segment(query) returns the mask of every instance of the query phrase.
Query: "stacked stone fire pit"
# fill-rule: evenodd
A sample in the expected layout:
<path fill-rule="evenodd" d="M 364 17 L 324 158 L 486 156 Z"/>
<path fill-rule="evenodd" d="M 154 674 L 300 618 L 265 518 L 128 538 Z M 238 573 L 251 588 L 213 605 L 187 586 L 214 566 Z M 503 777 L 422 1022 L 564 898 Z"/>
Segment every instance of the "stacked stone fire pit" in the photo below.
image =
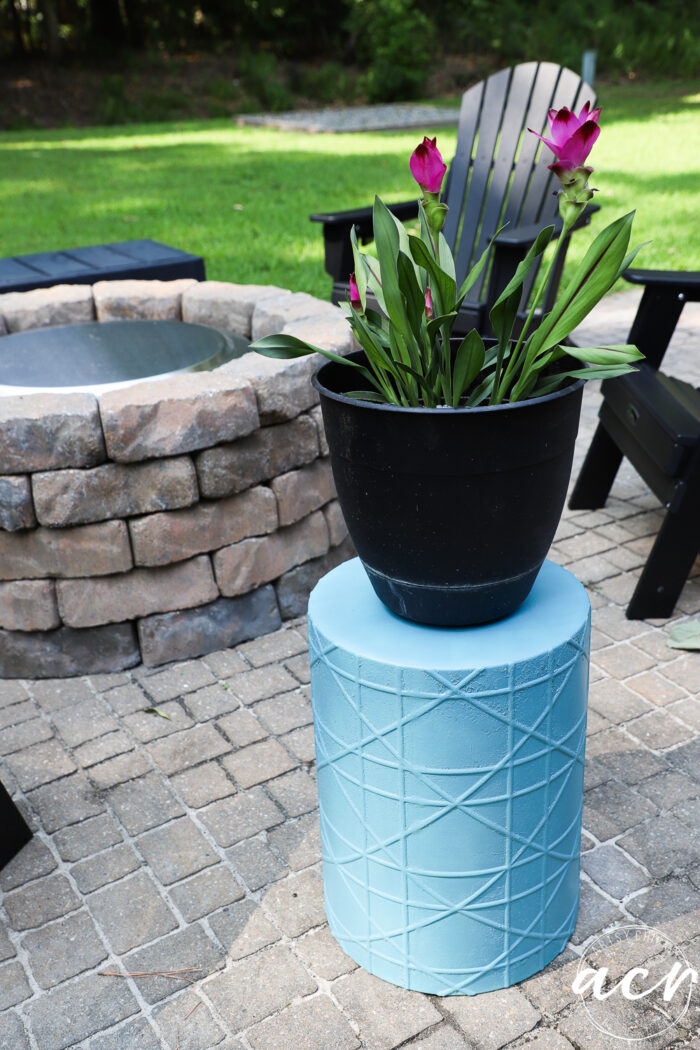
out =
<path fill-rule="evenodd" d="M 146 381 L 99 395 L 57 392 L 0 397 L 0 677 L 50 677 L 121 670 L 141 662 L 153 666 L 214 651 L 277 629 L 281 621 L 304 613 L 309 591 L 324 572 L 352 554 L 335 495 L 316 394 L 310 382 L 318 357 L 283 363 L 248 354 L 215 370 Z M 93 286 L 65 286 L 0 296 L 0 331 L 4 334 L 50 325 L 122 319 L 179 319 L 256 337 L 282 330 L 342 353 L 354 348 L 351 333 L 339 309 L 320 299 L 274 287 L 178 280 L 102 282 Z"/>

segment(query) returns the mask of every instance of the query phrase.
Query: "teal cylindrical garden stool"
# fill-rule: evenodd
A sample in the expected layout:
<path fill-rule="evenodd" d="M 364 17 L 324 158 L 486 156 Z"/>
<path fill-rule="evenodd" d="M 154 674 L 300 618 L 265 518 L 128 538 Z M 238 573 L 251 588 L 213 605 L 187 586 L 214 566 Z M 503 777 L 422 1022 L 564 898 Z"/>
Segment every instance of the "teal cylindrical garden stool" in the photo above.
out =
<path fill-rule="evenodd" d="M 482 626 L 452 630 L 417 625 L 392 615 L 377 598 L 357 558 L 338 567 L 321 580 L 310 597 L 308 625 L 321 824 L 325 905 L 330 928 L 342 948 L 371 973 L 404 987 L 437 994 L 472 994 L 509 986 L 540 970 L 564 948 L 577 921 L 579 864 L 588 673 L 590 606 L 583 586 L 566 570 L 546 561 L 527 600 L 510 618 Z"/>

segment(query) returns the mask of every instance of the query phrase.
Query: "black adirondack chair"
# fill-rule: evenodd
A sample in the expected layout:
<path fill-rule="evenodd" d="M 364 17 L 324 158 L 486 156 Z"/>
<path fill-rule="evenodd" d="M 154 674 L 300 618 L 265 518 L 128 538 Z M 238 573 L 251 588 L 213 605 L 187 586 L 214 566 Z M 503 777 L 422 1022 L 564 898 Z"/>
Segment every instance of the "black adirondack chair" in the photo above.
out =
<path fill-rule="evenodd" d="M 455 334 L 475 327 L 483 334 L 489 334 L 488 312 L 543 226 L 554 221 L 558 233 L 562 228 L 555 191 L 556 177 L 547 169 L 554 157 L 527 129 L 544 132 L 549 109 L 566 106 L 577 111 L 588 100 L 595 103 L 595 92 L 576 73 L 554 64 L 529 62 L 499 72 L 466 91 L 462 99 L 456 153 L 450 166 L 443 197 L 449 208 L 444 234 L 454 253 L 458 282 L 462 281 L 497 229 L 506 222 L 508 227 L 496 239 L 491 267 L 472 288 L 455 325 Z M 336 303 L 347 298 L 349 274 L 354 270 L 350 233 L 354 225 L 360 244 L 373 240 L 371 207 L 342 212 L 313 214 L 310 220 L 323 223 L 326 269 L 333 280 L 331 300 Z M 545 312 L 553 305 L 564 262 L 566 244 L 542 305 Z M 418 216 L 418 200 L 388 205 L 402 222 Z M 537 273 L 534 267 L 523 291 L 522 314 Z M 587 225 L 598 205 L 588 205 L 576 226 Z"/>
<path fill-rule="evenodd" d="M 603 400 L 599 413 L 600 420 L 569 503 L 571 509 L 594 509 L 604 505 L 624 455 L 665 506 L 667 512 L 627 609 L 627 619 L 663 618 L 671 615 L 700 548 L 700 389 L 658 371 L 686 301 L 700 301 L 700 272 L 673 272 L 628 270 L 625 279 L 644 286 L 644 293 L 627 340 L 645 353 L 645 362 L 636 373 L 605 381 L 602 385 Z"/>

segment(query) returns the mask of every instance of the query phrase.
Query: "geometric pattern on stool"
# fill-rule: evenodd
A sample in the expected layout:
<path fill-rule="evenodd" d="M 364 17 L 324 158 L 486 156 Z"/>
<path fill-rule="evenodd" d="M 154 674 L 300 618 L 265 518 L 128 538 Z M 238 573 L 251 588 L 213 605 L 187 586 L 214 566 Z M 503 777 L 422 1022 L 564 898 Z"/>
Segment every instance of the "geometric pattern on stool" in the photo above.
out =
<path fill-rule="evenodd" d="M 530 641 L 531 656 L 459 669 L 454 656 L 483 651 L 487 632 L 493 632 L 503 657 L 507 649 L 500 643 L 541 613 L 536 595 L 509 620 L 464 631 L 421 627 L 391 616 L 370 589 L 358 601 L 355 570 L 342 566 L 318 585 L 339 587 L 338 601 L 354 592 L 358 617 L 372 604 L 372 657 L 340 643 L 318 601 L 309 604 L 309 637 L 326 912 L 332 932 L 344 950 L 370 972 L 402 986 L 440 995 L 471 994 L 506 987 L 540 970 L 565 947 L 576 923 L 588 675 L 589 603 L 581 585 L 556 565 L 543 570 L 560 588 L 559 601 L 577 605 L 565 636 L 549 647 Z M 417 640 L 446 635 L 452 657 L 443 671 L 375 657 L 384 616 L 414 654 Z"/>

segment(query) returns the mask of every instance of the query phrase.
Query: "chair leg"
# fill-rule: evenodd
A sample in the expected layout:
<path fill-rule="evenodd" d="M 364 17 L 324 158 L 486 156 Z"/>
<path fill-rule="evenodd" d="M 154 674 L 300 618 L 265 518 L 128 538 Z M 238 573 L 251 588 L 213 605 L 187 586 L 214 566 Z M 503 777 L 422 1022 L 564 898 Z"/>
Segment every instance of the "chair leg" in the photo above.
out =
<path fill-rule="evenodd" d="M 677 601 L 700 548 L 700 535 L 698 519 L 692 507 L 686 507 L 680 512 L 667 512 L 647 561 L 626 611 L 626 618 L 632 620 L 668 617 L 672 615 Z"/>
<path fill-rule="evenodd" d="M 594 509 L 604 506 L 623 457 L 621 452 L 603 426 L 599 423 L 572 493 L 569 503 L 569 509 Z"/>

